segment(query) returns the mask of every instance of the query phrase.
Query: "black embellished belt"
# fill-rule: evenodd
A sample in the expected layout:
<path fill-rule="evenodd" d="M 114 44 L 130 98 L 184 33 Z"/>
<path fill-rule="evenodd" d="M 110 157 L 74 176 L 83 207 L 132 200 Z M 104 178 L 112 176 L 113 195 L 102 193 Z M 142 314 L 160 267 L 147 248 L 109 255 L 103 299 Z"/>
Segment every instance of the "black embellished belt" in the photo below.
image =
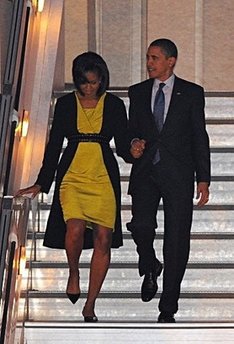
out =
<path fill-rule="evenodd" d="M 96 134 L 88 133 L 87 134 L 79 133 L 79 134 L 68 137 L 68 141 L 69 143 L 84 142 L 92 142 L 103 143 L 108 144 L 109 143 L 109 139 L 105 136 L 100 134 Z"/>

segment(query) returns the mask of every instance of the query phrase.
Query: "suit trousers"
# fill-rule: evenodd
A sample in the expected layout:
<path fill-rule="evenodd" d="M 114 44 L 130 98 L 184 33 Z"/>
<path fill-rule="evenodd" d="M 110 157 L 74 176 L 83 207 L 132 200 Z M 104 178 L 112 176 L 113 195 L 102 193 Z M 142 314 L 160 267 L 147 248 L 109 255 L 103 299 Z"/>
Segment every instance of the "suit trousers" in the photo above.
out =
<path fill-rule="evenodd" d="M 139 273 L 141 276 L 148 272 L 152 272 L 156 271 L 160 263 L 156 256 L 154 247 L 155 229 L 157 226 L 156 218 L 159 204 L 162 199 L 164 214 L 164 229 L 163 252 L 164 267 L 163 276 L 163 288 L 159 304 L 159 310 L 162 312 L 176 313 L 178 309 L 178 301 L 180 293 L 180 287 L 185 271 L 187 262 L 189 257 L 190 243 L 190 235 L 192 220 L 194 188 L 194 180 L 193 171 L 189 171 L 175 166 L 165 166 L 160 162 L 152 167 L 151 173 L 143 180 L 137 184 L 132 194 L 132 220 L 127 226 L 132 233 L 133 240 L 136 244 L 139 257 Z"/>

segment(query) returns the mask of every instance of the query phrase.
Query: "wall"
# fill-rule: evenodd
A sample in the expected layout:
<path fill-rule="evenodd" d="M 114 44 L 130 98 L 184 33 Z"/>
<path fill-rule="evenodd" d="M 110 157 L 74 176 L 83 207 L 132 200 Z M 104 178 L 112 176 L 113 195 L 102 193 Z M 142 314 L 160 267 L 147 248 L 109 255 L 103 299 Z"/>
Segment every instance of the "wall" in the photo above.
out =
<path fill-rule="evenodd" d="M 234 0 L 204 0 L 204 49 L 203 58 L 204 82 L 205 88 L 209 90 L 228 91 L 234 91 L 234 70 L 233 66 L 234 44 Z"/>
<path fill-rule="evenodd" d="M 65 82 L 72 82 L 72 76 L 71 72 L 72 64 L 73 59 L 79 54 L 87 50 L 88 48 L 88 13 L 87 9 L 88 9 L 86 0 L 65 0 L 64 14 L 65 30 Z"/>
<path fill-rule="evenodd" d="M 110 70 L 112 86 L 126 87 L 147 77 L 145 67 L 145 55 L 147 45 L 153 40 L 160 37 L 166 37 L 174 40 L 178 47 L 179 57 L 176 69 L 176 73 L 182 77 L 202 84 L 207 91 L 233 91 L 234 70 L 231 65 L 234 48 L 234 22 L 233 18 L 234 8 L 234 0 L 228 0 L 127 0 L 111 1 L 107 0 L 65 0 L 65 23 L 66 67 L 65 78 L 66 82 L 71 82 L 71 62 L 75 55 L 88 49 L 92 39 L 89 35 L 89 31 L 93 33 L 95 42 L 92 46 L 96 47 L 96 51 L 103 55 L 107 62 Z M 91 16 L 94 21 L 89 22 L 90 9 L 96 12 Z"/>
<path fill-rule="evenodd" d="M 234 22 L 233 18 L 234 8 L 234 0 L 182 0 L 178 1 L 168 0 L 148 0 L 148 43 L 156 37 L 164 36 L 170 38 L 176 42 L 179 50 L 179 56 L 176 71 L 180 76 L 202 84 L 207 91 L 233 91 L 233 85 L 234 71 L 231 67 L 234 50 Z"/>

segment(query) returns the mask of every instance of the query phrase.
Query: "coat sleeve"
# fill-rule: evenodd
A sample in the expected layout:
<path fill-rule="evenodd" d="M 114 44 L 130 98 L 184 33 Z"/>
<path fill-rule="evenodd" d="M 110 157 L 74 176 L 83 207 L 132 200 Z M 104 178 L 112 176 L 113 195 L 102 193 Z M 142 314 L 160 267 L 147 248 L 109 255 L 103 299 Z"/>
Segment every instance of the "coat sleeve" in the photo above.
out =
<path fill-rule="evenodd" d="M 118 156 L 122 157 L 125 161 L 126 162 L 132 162 L 132 157 L 130 153 L 130 143 L 131 141 L 129 136 L 127 115 L 125 106 L 122 100 L 120 100 L 116 106 L 115 108 L 116 112 L 116 117 L 115 130 L 114 139 L 116 148 L 116 152 Z"/>
<path fill-rule="evenodd" d="M 128 128 L 129 136 L 131 141 L 135 138 L 142 138 L 138 126 L 137 115 L 139 111 L 139 107 L 136 101 L 136 97 L 134 94 L 134 88 L 132 87 L 130 87 L 128 93 L 130 105 L 129 106 L 129 121 Z"/>
<path fill-rule="evenodd" d="M 195 162 L 195 166 L 196 178 L 197 182 L 206 182 L 210 183 L 211 168 L 210 165 L 210 157 L 209 138 L 206 130 L 205 123 L 205 115 L 204 111 L 205 103 L 204 91 L 202 87 L 196 88 L 196 93 L 193 98 L 192 115 L 192 129 L 193 127 L 192 136 L 192 147 L 193 157 Z"/>
<path fill-rule="evenodd" d="M 52 183 L 54 179 L 60 156 L 62 149 L 64 138 L 64 117 L 66 112 L 64 112 L 64 105 L 62 100 L 58 99 L 57 103 L 56 103 L 54 116 L 50 133 L 48 143 L 47 143 L 43 159 L 42 165 L 35 183 L 41 186 L 41 191 L 47 193 L 49 192 Z"/>

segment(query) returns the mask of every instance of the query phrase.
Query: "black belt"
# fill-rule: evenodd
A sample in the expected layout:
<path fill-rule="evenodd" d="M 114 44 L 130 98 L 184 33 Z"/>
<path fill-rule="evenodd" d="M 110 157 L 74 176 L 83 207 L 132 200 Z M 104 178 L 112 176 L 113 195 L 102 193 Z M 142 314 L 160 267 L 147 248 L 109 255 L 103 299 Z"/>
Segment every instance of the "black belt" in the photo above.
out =
<path fill-rule="evenodd" d="M 95 134 L 89 133 L 85 134 L 81 133 L 79 134 L 70 136 L 69 138 L 68 136 L 68 141 L 69 143 L 88 142 L 93 142 L 109 144 L 109 140 L 106 136 L 99 134 Z"/>

